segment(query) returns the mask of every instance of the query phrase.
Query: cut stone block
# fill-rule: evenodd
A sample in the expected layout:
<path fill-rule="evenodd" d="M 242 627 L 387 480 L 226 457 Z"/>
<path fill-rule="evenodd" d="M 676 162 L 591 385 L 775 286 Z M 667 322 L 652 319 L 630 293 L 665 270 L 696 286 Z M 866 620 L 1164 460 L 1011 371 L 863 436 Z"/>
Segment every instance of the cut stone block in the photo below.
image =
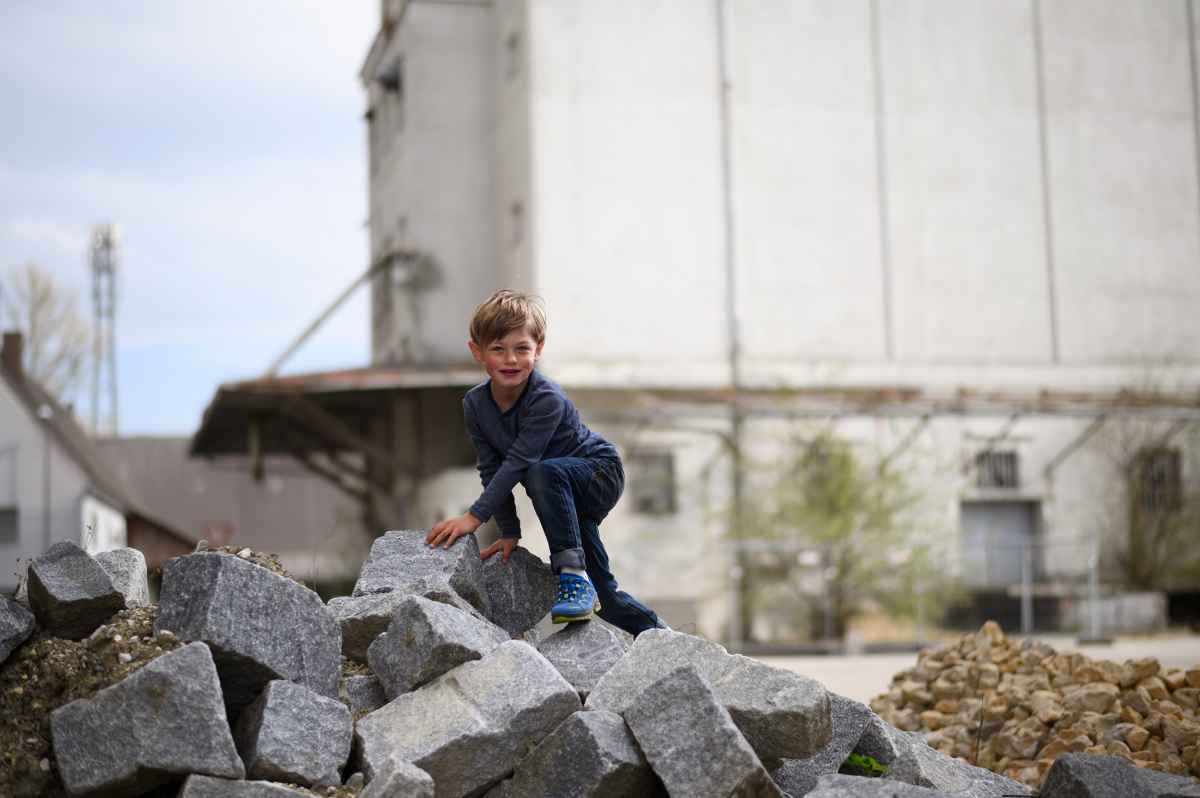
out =
<path fill-rule="evenodd" d="M 358 798 L 435 798 L 435 782 L 429 774 L 412 764 L 398 759 L 387 760 L 377 777 L 359 794 Z"/>
<path fill-rule="evenodd" d="M 145 556 L 139 550 L 131 548 L 121 548 L 96 554 L 95 559 L 108 574 L 114 586 L 124 597 L 126 607 L 142 607 L 150 605 L 150 597 Z"/>
<path fill-rule="evenodd" d="M 829 699 L 825 688 L 816 681 L 792 672 L 771 667 L 740 655 L 731 655 L 721 646 L 694 636 L 669 630 L 654 630 L 640 633 L 628 653 L 600 679 L 586 700 L 588 709 L 604 709 L 621 715 L 646 687 L 682 666 L 692 665 L 709 685 L 761 759 L 808 758 L 829 742 L 831 735 Z"/>
<path fill-rule="evenodd" d="M 50 713 L 52 742 L 60 776 L 69 795 L 80 795 L 101 792 L 108 794 L 138 795 L 174 778 L 191 773 L 236 779 L 245 775 L 229 729 L 217 673 L 209 649 L 201 643 L 192 643 L 158 657 L 116 684 L 96 693 L 93 698 L 76 700 Z"/>
<path fill-rule="evenodd" d="M 515 548 L 506 564 L 496 555 L 483 562 L 482 574 L 488 607 L 487 619 L 504 629 L 512 638 L 519 638 L 547 615 L 555 602 L 558 579 L 548 564 L 525 548 Z"/>
<path fill-rule="evenodd" d="M 473 535 L 462 536 L 448 549 L 426 546 L 424 530 L 388 531 L 375 540 L 352 593 L 355 597 L 373 594 L 394 592 L 406 595 L 417 595 L 454 605 L 464 602 L 487 617 L 487 600 L 482 588 L 482 564 L 476 539 Z"/>
<path fill-rule="evenodd" d="M 1200 784 L 1189 778 L 1139 768 L 1121 757 L 1075 753 L 1067 753 L 1056 759 L 1047 774 L 1039 794 L 1051 798 L 1186 798 L 1200 795 Z"/>
<path fill-rule="evenodd" d="M 510 638 L 502 629 L 486 621 L 478 619 L 455 607 L 418 596 L 409 596 L 396 609 L 387 633 L 378 636 L 368 649 L 368 663 L 382 684 L 388 697 L 393 698 L 408 692 L 459 665 L 482 657 Z"/>
<path fill-rule="evenodd" d="M 381 683 L 375 675 L 356 675 L 343 678 L 339 688 L 339 696 L 343 702 L 350 710 L 352 714 L 365 713 L 371 712 L 383 706 L 388 700 Z"/>
<path fill-rule="evenodd" d="M 31 608 L 40 627 L 56 637 L 78 640 L 87 636 L 125 606 L 124 597 L 114 586 L 108 574 L 96 560 L 75 544 L 64 541 L 53 545 L 47 552 L 33 561 L 28 569 L 28 596 Z"/>
<path fill-rule="evenodd" d="M 327 606 L 331 614 L 339 624 L 342 634 L 342 654 L 348 658 L 365 663 L 370 644 L 387 629 L 394 611 L 409 595 L 397 592 L 388 592 L 354 597 L 342 596 L 331 599 Z"/>
<path fill-rule="evenodd" d="M 341 785 L 340 771 L 349 757 L 352 734 L 351 712 L 338 700 L 319 695 L 304 686 L 283 680 L 269 682 L 261 695 L 240 714 L 235 739 L 250 778 L 299 784 L 305 786 Z"/>
<path fill-rule="evenodd" d="M 312 793 L 265 781 L 235 781 L 191 774 L 184 783 L 177 798 L 312 798 Z"/>
<path fill-rule="evenodd" d="M 846 759 L 854 750 L 874 713 L 865 705 L 842 696 L 830 693 L 832 737 L 824 747 L 810 757 L 803 759 L 785 759 L 771 773 L 772 778 L 783 791 L 794 796 L 804 796 L 816 787 L 819 778 L 826 774 L 836 774 Z"/>
<path fill-rule="evenodd" d="M 781 798 L 782 794 L 773 782 L 757 756 L 713 691 L 695 667 L 689 665 L 674 670 L 643 689 L 626 709 L 623 716 L 650 764 L 672 796 L 687 796 L 691 798 Z"/>
<path fill-rule="evenodd" d="M 561 798 L 611 798 L 615 796 L 653 796 L 659 783 L 623 719 L 612 713 L 601 711 L 583 711 L 571 715 L 520 762 L 503 792 L 505 798 L 544 798 L 548 785 L 554 785 L 555 795 Z"/>
<path fill-rule="evenodd" d="M 597 683 L 628 651 L 634 640 L 628 633 L 597 618 L 587 622 L 566 624 L 564 628 L 552 634 L 536 645 L 538 649 L 580 693 L 582 698 L 586 699 Z"/>
<path fill-rule="evenodd" d="M 35 627 L 34 614 L 14 600 L 0 595 L 0 665 L 32 634 Z"/>
<path fill-rule="evenodd" d="M 807 798 L 950 798 L 950 793 L 912 785 L 902 784 L 886 779 L 854 776 L 834 773 L 822 775 L 811 792 L 803 793 L 790 793 L 795 796 L 803 795 Z"/>
<path fill-rule="evenodd" d="M 1029 788 L 1011 779 L 944 754 L 930 747 L 920 732 L 905 732 L 894 728 L 873 715 L 853 752 L 871 756 L 889 769 L 884 780 L 931 788 L 964 798 L 1000 798 L 1004 796 L 1031 796 Z"/>
<path fill-rule="evenodd" d="M 269 681 L 282 678 L 304 685 L 324 696 L 336 697 L 339 678 L 341 641 L 339 627 L 317 594 L 302 585 L 234 555 L 204 552 L 170 559 L 165 566 L 155 631 L 169 630 L 184 641 L 200 640 L 211 647 L 229 706 L 237 709 L 252 701 Z"/>
<path fill-rule="evenodd" d="M 355 733 L 355 748 L 361 760 L 357 765 L 370 782 L 392 758 L 410 762 L 428 773 L 435 781 L 437 798 L 462 798 L 479 794 L 508 775 L 518 761 L 564 719 L 581 708 L 578 693 L 536 650 L 522 641 L 507 641 L 480 660 L 465 663 L 411 693 L 407 693 L 358 721 Z"/>

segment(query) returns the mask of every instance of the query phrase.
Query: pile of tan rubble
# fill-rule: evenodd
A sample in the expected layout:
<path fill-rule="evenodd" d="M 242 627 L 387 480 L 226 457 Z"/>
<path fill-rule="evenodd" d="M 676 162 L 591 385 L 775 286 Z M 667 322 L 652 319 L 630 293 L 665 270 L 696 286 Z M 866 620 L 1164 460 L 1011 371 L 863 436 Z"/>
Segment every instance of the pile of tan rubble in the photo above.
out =
<path fill-rule="evenodd" d="M 1200 665 L 1190 669 L 1164 668 L 1153 657 L 1121 663 L 1091 659 L 1077 652 L 1061 653 L 1041 642 L 1025 640 L 1018 643 L 1007 638 L 997 623 L 989 621 L 975 634 L 920 652 L 916 666 L 896 674 L 888 692 L 875 698 L 869 706 L 886 721 L 903 730 L 923 732 L 931 747 L 1034 787 L 1040 785 L 1054 761 L 1067 752 L 1115 755 L 1144 768 L 1179 775 L 1200 776 Z"/>

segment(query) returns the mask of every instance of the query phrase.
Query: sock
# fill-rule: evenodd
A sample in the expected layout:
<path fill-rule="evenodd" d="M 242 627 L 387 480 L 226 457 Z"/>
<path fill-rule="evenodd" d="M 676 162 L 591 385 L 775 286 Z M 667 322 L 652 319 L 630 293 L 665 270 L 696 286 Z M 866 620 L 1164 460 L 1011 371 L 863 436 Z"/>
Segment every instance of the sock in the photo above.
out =
<path fill-rule="evenodd" d="M 590 583 L 590 579 L 585 570 L 581 569 L 566 567 L 561 567 L 561 572 L 575 575 L 581 577 Z"/>

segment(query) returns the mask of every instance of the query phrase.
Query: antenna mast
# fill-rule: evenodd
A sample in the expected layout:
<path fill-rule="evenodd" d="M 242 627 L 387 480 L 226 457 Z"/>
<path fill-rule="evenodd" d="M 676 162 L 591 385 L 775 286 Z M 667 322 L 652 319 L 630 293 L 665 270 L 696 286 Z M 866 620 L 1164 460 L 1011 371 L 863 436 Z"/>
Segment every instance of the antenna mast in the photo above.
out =
<path fill-rule="evenodd" d="M 116 300 L 116 272 L 118 260 L 119 231 L 115 224 L 103 224 L 92 227 L 90 248 L 90 266 L 92 274 L 92 286 L 94 325 L 92 376 L 91 417 L 92 434 L 96 436 L 103 434 L 115 436 L 118 432 L 119 414 L 115 340 Z M 104 394 L 108 404 L 106 416 L 101 409 L 101 398 Z"/>

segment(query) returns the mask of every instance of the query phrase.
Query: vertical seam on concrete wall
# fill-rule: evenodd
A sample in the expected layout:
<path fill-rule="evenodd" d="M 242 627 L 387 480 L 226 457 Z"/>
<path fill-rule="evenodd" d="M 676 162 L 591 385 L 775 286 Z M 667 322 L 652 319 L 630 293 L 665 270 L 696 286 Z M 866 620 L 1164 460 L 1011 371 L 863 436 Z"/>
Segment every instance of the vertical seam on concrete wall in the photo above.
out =
<path fill-rule="evenodd" d="M 870 0 L 869 9 L 871 32 L 871 55 L 874 86 L 877 184 L 884 323 L 885 351 L 887 360 L 891 361 L 895 359 L 891 262 L 889 221 L 886 138 L 884 86 L 881 50 L 881 36 L 878 0 Z"/>
<path fill-rule="evenodd" d="M 1050 175 L 1050 160 L 1041 16 L 1040 11 L 1040 0 L 1032 0 L 1031 7 L 1032 15 L 1034 57 L 1040 162 L 1044 250 L 1047 282 L 1051 354 L 1052 363 L 1060 363 L 1060 357 L 1053 225 L 1052 194 Z"/>
<path fill-rule="evenodd" d="M 1197 216 L 1200 220 L 1200 92 L 1196 45 L 1196 31 L 1195 0 L 1184 0 L 1186 17 L 1187 37 L 1190 70 L 1189 79 L 1191 90 L 1191 105 L 1194 141 L 1194 149 L 1197 195 Z"/>
<path fill-rule="evenodd" d="M 724 261 L 726 276 L 726 308 L 729 342 L 730 376 L 731 385 L 736 389 L 741 383 L 741 347 L 737 295 L 736 220 L 732 173 L 732 119 L 730 94 L 732 90 L 727 45 L 726 0 L 715 0 L 718 66 L 719 129 L 721 157 L 721 191 L 724 231 Z"/>

